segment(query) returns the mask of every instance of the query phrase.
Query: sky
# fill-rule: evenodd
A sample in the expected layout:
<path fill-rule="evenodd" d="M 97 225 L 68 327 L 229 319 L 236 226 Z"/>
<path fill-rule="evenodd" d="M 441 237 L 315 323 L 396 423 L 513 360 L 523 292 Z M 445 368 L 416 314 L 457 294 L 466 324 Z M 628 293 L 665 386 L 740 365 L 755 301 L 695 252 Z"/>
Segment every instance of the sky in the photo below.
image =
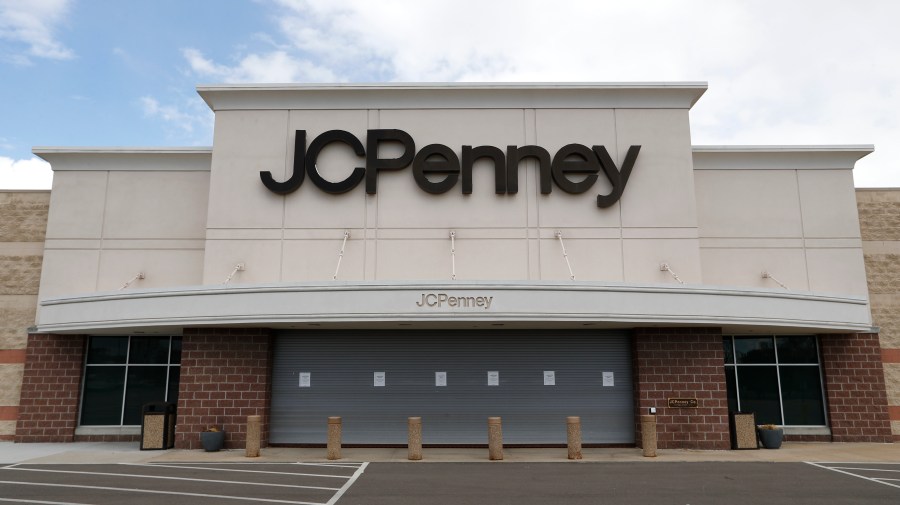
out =
<path fill-rule="evenodd" d="M 873 144 L 876 151 L 858 162 L 853 175 L 857 187 L 900 187 L 900 1 L 892 0 L 700 0 L 582 1 L 559 0 L 0 0 L 0 189 L 48 189 L 52 181 L 49 165 L 30 153 L 34 146 L 209 146 L 212 142 L 213 114 L 195 91 L 198 84 L 241 83 L 465 82 L 708 82 L 709 89 L 690 112 L 694 145 L 782 145 Z"/>

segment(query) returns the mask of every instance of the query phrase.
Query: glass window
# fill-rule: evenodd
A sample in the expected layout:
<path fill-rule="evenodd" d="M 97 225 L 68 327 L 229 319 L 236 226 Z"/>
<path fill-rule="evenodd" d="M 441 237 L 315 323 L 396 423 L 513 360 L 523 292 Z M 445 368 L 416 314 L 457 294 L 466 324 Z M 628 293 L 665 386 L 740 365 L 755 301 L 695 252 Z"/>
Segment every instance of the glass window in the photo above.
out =
<path fill-rule="evenodd" d="M 826 426 L 826 417 L 817 340 L 816 336 L 755 336 L 751 337 L 723 337 L 726 381 L 729 409 L 735 411 L 755 412 L 757 424 L 767 423 L 792 426 Z"/>
<path fill-rule="evenodd" d="M 141 409 L 144 404 L 154 402 L 177 402 L 180 373 L 181 347 L 181 337 L 138 336 L 121 337 L 95 336 L 89 338 L 85 367 L 81 411 L 81 425 L 139 425 L 141 421 Z"/>
<path fill-rule="evenodd" d="M 735 337 L 735 352 L 738 364 L 765 363 L 775 363 L 775 353 L 772 337 L 752 338 Z"/>
<path fill-rule="evenodd" d="M 753 367 L 737 367 L 737 374 L 741 403 L 741 411 L 754 411 L 757 424 L 783 424 L 779 403 L 779 394 L 777 370 L 775 366 L 755 366 Z"/>
<path fill-rule="evenodd" d="M 824 407 L 820 376 L 818 367 L 809 367 L 789 366 L 780 368 L 782 401 L 784 410 L 785 424 L 792 425 L 825 425 Z"/>
<path fill-rule="evenodd" d="M 169 356 L 169 337 L 131 337 L 131 351 L 129 357 L 129 363 L 138 364 L 167 364 Z"/>
<path fill-rule="evenodd" d="M 86 425 L 117 425 L 121 423 L 121 410 L 126 366 L 106 366 L 104 367 L 89 367 L 85 373 L 84 390 L 82 403 L 81 424 Z"/>
<path fill-rule="evenodd" d="M 87 354 L 87 364 L 125 364 L 126 358 L 128 347 L 128 339 L 119 337 L 91 337 L 89 343 Z"/>
<path fill-rule="evenodd" d="M 734 364 L 734 350 L 732 344 L 732 337 L 723 337 L 724 356 L 726 364 Z"/>
<path fill-rule="evenodd" d="M 798 337 L 779 337 L 776 339 L 777 343 L 778 361 L 782 364 L 818 364 L 819 360 L 816 342 L 816 338 L 812 336 L 800 336 Z"/>
<path fill-rule="evenodd" d="M 725 372 L 727 389 L 728 407 L 730 412 L 739 411 L 737 396 L 737 389 L 735 377 L 734 367 L 726 367 Z"/>
<path fill-rule="evenodd" d="M 141 423 L 141 407 L 147 403 L 166 402 L 166 391 L 167 367 L 138 367 L 129 367 L 127 378 L 127 391 L 125 397 L 124 411 L 122 425 L 136 425 Z"/>

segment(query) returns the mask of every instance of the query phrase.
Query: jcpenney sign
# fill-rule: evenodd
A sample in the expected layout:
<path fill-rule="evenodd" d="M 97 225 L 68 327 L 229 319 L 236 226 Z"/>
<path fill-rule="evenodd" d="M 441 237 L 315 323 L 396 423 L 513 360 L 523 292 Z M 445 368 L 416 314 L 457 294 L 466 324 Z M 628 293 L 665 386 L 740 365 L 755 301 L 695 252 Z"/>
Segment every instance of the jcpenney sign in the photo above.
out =
<path fill-rule="evenodd" d="M 429 144 L 417 151 L 412 137 L 406 131 L 395 129 L 369 129 L 365 145 L 352 133 L 342 130 L 330 130 L 319 135 L 306 147 L 306 130 L 296 130 L 293 171 L 287 181 L 277 183 L 269 171 L 260 172 L 260 178 L 267 189 L 279 194 L 287 194 L 299 189 L 306 175 L 321 190 L 335 195 L 354 189 L 364 178 L 367 194 L 376 194 L 378 174 L 382 171 L 403 169 L 412 164 L 413 175 L 418 186 L 427 193 L 440 194 L 449 191 L 462 179 L 462 194 L 472 194 L 472 168 L 477 160 L 484 159 L 493 162 L 496 194 L 516 194 L 518 190 L 518 169 L 521 162 L 529 158 L 536 160 L 539 168 L 540 192 L 549 195 L 554 184 L 567 193 L 578 194 L 588 191 L 595 183 L 602 171 L 612 188 L 609 194 L 597 196 L 597 206 L 603 208 L 611 206 L 621 197 L 641 147 L 637 145 L 630 146 L 621 167 L 616 166 L 604 145 L 567 144 L 552 156 L 546 149 L 536 145 L 507 146 L 505 151 L 493 146 L 462 146 L 460 154 L 443 144 Z M 318 171 L 316 164 L 318 156 L 326 147 L 335 142 L 346 144 L 360 157 L 365 159 L 365 167 L 356 167 L 346 179 L 337 182 L 326 180 Z M 384 143 L 398 143 L 402 148 L 402 154 L 395 158 L 379 158 L 378 153 L 379 146 Z"/>

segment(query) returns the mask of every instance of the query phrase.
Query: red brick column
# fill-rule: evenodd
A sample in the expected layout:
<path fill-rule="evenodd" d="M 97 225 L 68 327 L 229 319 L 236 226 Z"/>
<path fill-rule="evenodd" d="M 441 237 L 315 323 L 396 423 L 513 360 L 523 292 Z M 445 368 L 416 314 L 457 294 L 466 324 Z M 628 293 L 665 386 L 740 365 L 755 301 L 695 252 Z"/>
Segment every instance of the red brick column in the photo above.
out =
<path fill-rule="evenodd" d="M 78 411 L 85 347 L 85 337 L 81 335 L 31 334 L 28 337 L 15 442 L 72 442 L 78 419 Z"/>
<path fill-rule="evenodd" d="M 226 448 L 243 448 L 246 441 L 246 418 L 250 415 L 262 415 L 261 432 L 261 447 L 266 447 L 268 442 L 269 412 L 271 400 L 271 358 L 272 338 L 268 329 L 186 328 L 183 333 L 182 352 L 176 433 L 176 448 L 200 449 L 199 434 L 205 427 L 215 425 L 226 431 Z"/>
<path fill-rule="evenodd" d="M 636 328 L 633 333 L 633 355 L 634 371 L 636 444 L 640 446 L 641 436 L 640 415 L 647 413 L 650 406 L 657 409 L 658 449 L 730 449 L 727 394 L 724 370 L 724 357 L 721 332 L 719 328 Z M 697 398 L 699 408 L 667 408 L 667 398 Z"/>
<path fill-rule="evenodd" d="M 887 398 L 878 333 L 861 333 L 859 334 L 821 335 L 820 340 L 832 438 L 836 442 L 892 442 L 891 426 L 888 414 Z"/>

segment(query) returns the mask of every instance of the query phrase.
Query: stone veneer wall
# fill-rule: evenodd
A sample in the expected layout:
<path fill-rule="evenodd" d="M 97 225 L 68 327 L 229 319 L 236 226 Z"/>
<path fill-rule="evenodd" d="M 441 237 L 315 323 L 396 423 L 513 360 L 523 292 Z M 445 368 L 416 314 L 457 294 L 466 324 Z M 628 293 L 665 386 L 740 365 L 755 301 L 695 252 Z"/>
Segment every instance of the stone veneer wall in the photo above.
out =
<path fill-rule="evenodd" d="M 269 410 L 271 403 L 271 356 L 273 340 L 269 329 L 209 328 L 186 328 L 183 333 L 181 366 L 175 448 L 192 449 L 200 448 L 199 435 L 206 427 L 214 425 L 226 431 L 225 448 L 243 448 L 246 440 L 247 415 L 261 415 L 261 448 L 268 445 Z"/>
<path fill-rule="evenodd" d="M 894 441 L 900 441 L 900 188 L 886 189 L 858 189 L 856 192 L 873 323 L 879 328 L 880 342 L 889 413 Z"/>
<path fill-rule="evenodd" d="M 633 333 L 634 386 L 636 409 L 636 443 L 641 446 L 641 430 L 640 415 L 648 412 L 649 407 L 657 408 L 657 427 L 658 449 L 730 449 L 727 391 L 724 370 L 724 355 L 721 330 L 717 328 L 636 328 Z M 668 408 L 667 398 L 698 398 L 699 408 Z"/>
<path fill-rule="evenodd" d="M 20 396 L 26 357 L 27 329 L 35 324 L 36 309 L 50 196 L 50 191 L 0 191 L 0 440 L 14 440 L 20 408 Z"/>

